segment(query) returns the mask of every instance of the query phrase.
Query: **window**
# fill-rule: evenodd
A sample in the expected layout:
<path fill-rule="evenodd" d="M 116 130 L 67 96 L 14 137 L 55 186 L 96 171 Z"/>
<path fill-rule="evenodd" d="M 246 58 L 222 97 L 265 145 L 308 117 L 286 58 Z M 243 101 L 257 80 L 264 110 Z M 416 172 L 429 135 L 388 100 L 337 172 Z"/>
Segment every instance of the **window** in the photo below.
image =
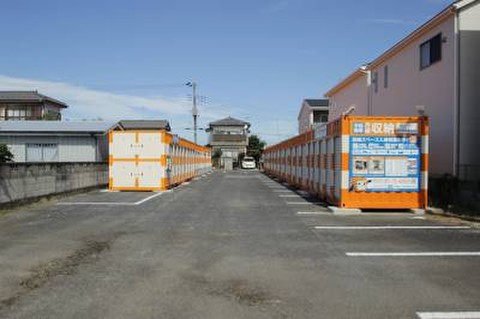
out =
<path fill-rule="evenodd" d="M 420 45 L 420 69 L 423 69 L 438 61 L 442 60 L 441 59 L 442 33 L 437 34 L 437 35 L 425 42 Z"/>
<path fill-rule="evenodd" d="M 384 88 L 388 88 L 388 65 L 387 65 L 385 66 L 384 67 Z"/>
<path fill-rule="evenodd" d="M 313 123 L 318 123 L 327 122 L 328 120 L 328 111 L 314 111 L 313 114 Z"/>
<path fill-rule="evenodd" d="M 6 115 L 7 119 L 12 120 L 26 120 L 30 119 L 34 115 L 32 111 L 32 108 L 28 106 L 14 105 L 16 106 L 8 106 L 6 111 Z"/>
<path fill-rule="evenodd" d="M 378 91 L 378 73 L 376 70 L 373 74 L 373 78 L 372 80 L 374 87 L 374 92 L 377 93 Z"/>
<path fill-rule="evenodd" d="M 58 162 L 59 158 L 58 157 L 58 144 L 48 143 L 35 143 L 31 144 L 26 144 L 26 162 Z"/>

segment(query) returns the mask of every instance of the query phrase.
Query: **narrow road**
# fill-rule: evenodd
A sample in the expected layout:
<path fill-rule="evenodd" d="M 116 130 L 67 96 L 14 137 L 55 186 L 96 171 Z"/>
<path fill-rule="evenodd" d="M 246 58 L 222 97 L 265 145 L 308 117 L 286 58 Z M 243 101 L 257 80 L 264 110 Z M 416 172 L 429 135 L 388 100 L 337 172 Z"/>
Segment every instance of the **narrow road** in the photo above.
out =
<path fill-rule="evenodd" d="M 454 220 L 420 216 L 407 213 L 373 213 L 360 216 L 336 216 L 328 212 L 321 204 L 255 171 L 236 171 L 231 173 L 216 172 L 171 191 L 154 196 L 150 193 L 112 193 L 97 191 L 17 210 L 0 218 L 0 318 L 266 318 L 422 318 L 422 313 L 471 312 L 470 316 L 476 319 L 480 308 L 480 230 Z"/>

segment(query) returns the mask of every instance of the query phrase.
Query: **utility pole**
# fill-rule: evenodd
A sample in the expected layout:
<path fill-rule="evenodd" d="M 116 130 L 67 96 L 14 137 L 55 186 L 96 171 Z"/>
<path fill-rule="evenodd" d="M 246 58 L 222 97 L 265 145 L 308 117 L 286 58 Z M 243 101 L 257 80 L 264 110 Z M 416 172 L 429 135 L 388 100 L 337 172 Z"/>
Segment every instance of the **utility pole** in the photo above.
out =
<path fill-rule="evenodd" d="M 197 95 L 196 91 L 197 87 L 197 83 L 195 81 L 191 81 L 191 82 L 186 83 L 187 86 L 192 87 L 192 99 L 193 105 L 192 110 L 193 122 L 194 140 L 194 142 L 197 143 L 197 129 L 198 131 L 197 124 L 198 113 L 197 104 Z"/>

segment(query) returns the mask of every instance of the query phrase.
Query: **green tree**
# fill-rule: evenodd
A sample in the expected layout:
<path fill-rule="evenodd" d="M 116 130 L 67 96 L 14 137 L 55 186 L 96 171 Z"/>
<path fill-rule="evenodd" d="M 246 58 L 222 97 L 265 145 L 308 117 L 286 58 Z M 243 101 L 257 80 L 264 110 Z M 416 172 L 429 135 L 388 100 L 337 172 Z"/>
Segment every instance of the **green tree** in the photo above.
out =
<path fill-rule="evenodd" d="M 249 142 L 247 148 L 247 155 L 252 157 L 257 161 L 255 162 L 259 162 L 264 150 L 265 145 L 266 147 L 266 142 L 262 140 L 256 135 L 251 135 L 249 138 Z"/>
<path fill-rule="evenodd" d="M 213 153 L 212 154 L 211 159 L 212 157 L 212 163 L 213 167 L 218 168 L 220 167 L 220 159 L 222 156 L 222 150 L 220 149 L 215 149 Z"/>
<path fill-rule="evenodd" d="M 10 151 L 7 145 L 3 144 L 0 144 L 0 162 L 4 163 L 7 162 L 12 162 L 14 157 L 12 153 Z"/>
<path fill-rule="evenodd" d="M 222 150 L 221 149 L 217 149 L 213 152 L 212 157 L 212 159 L 217 159 L 221 158 L 222 154 Z"/>

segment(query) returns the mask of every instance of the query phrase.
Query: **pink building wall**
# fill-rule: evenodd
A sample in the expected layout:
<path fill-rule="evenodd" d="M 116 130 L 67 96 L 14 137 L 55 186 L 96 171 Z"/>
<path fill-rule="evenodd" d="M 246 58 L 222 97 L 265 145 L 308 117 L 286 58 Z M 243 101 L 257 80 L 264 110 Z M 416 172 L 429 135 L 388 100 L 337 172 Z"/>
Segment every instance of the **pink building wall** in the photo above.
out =
<path fill-rule="evenodd" d="M 458 90 L 459 94 L 458 120 L 458 134 L 457 141 L 459 150 L 458 159 L 458 176 L 463 180 L 467 180 L 480 182 L 480 91 L 480 3 L 478 0 L 476 3 L 472 3 L 459 12 L 458 24 L 457 28 L 459 43 L 458 51 L 459 65 L 457 74 L 459 82 Z"/>
<path fill-rule="evenodd" d="M 330 106 L 329 121 L 337 118 L 351 106 L 355 106 L 355 110 L 354 114 L 363 115 L 367 114 L 368 95 L 367 80 L 366 76 L 363 75 L 358 78 L 352 82 L 345 88 L 334 95 L 330 97 Z"/>
<path fill-rule="evenodd" d="M 455 16 L 451 16 L 441 23 L 418 38 L 394 55 L 382 62 L 374 61 L 372 65 L 372 80 L 377 71 L 378 90 L 374 91 L 374 84 L 367 86 L 367 75 L 363 74 L 343 88 L 329 96 L 331 103 L 331 113 L 330 120 L 339 116 L 352 105 L 356 107 L 354 115 L 368 115 L 368 92 L 370 88 L 371 100 L 371 115 L 418 115 L 416 105 L 424 105 L 426 113 L 430 118 L 430 175 L 436 176 L 454 172 L 454 112 L 455 102 L 454 89 L 455 85 L 454 70 L 455 66 L 454 53 L 455 40 L 454 26 Z M 444 39 L 442 46 L 442 59 L 421 71 L 420 66 L 420 45 L 441 32 Z M 384 68 L 388 64 L 388 87 L 384 88 Z"/>

